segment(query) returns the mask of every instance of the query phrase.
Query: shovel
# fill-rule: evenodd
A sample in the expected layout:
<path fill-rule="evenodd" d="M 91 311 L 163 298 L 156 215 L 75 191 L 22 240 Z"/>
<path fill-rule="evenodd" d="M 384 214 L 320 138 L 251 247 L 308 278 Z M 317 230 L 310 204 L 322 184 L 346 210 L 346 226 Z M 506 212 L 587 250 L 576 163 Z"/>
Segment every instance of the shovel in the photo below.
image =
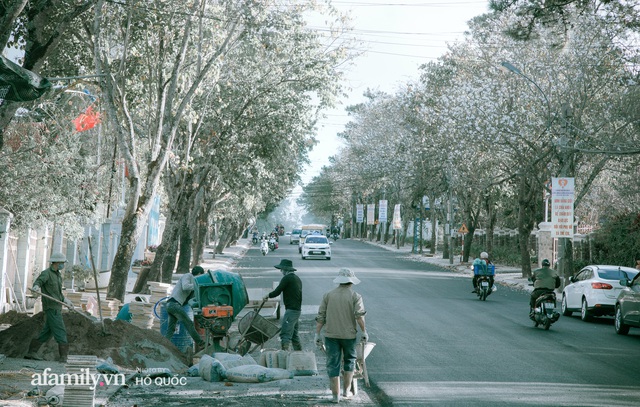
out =
<path fill-rule="evenodd" d="M 30 288 L 27 288 L 31 291 L 37 295 L 40 295 L 46 298 L 62 305 L 66 307 L 70 310 L 92 321 L 93 322 L 98 322 L 94 318 L 87 315 L 77 310 L 73 307 L 46 294 L 34 290 Z"/>

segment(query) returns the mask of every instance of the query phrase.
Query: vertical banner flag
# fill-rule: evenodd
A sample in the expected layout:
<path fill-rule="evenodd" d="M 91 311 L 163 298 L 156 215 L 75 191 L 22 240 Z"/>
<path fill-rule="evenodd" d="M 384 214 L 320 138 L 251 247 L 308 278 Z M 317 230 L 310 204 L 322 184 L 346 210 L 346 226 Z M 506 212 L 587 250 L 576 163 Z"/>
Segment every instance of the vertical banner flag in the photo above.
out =
<path fill-rule="evenodd" d="M 367 225 L 374 225 L 375 223 L 375 204 L 368 204 L 367 207 Z"/>
<path fill-rule="evenodd" d="M 400 230 L 402 229 L 401 218 L 400 208 L 401 204 L 397 204 L 394 206 L 393 225 L 393 229 L 396 230 Z"/>
<path fill-rule="evenodd" d="M 364 204 L 357 204 L 356 207 L 356 223 L 362 223 L 364 219 Z"/>
<path fill-rule="evenodd" d="M 379 212 L 378 219 L 380 223 L 382 223 L 387 222 L 387 209 L 388 201 L 386 200 L 380 200 L 379 203 Z"/>
<path fill-rule="evenodd" d="M 574 199 L 575 189 L 574 178 L 552 178 L 552 225 L 551 238 L 573 238 L 574 234 L 573 230 L 574 216 Z"/>

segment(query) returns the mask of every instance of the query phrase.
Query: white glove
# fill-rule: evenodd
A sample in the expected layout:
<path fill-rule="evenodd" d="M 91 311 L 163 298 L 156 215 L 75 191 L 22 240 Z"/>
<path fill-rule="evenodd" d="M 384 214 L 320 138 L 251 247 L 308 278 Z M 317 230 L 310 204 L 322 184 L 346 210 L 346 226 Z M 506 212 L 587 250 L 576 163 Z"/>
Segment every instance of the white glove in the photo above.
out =
<path fill-rule="evenodd" d="M 66 298 L 64 300 L 64 304 L 68 306 L 69 308 L 73 308 L 74 306 L 74 305 L 70 299 Z"/>
<path fill-rule="evenodd" d="M 40 286 L 36 285 L 34 285 L 32 289 L 33 294 L 36 298 L 40 296 L 41 292 L 41 290 Z"/>
<path fill-rule="evenodd" d="M 316 346 L 321 347 L 323 344 L 322 338 L 317 332 L 314 336 L 314 341 L 316 345 Z"/>
<path fill-rule="evenodd" d="M 368 338 L 369 339 L 367 331 L 366 330 L 362 332 L 361 337 L 361 341 L 364 342 L 368 342 Z"/>
<path fill-rule="evenodd" d="M 267 295 L 268 296 L 264 296 L 262 300 L 264 301 L 262 302 L 265 302 L 269 300 L 269 296 Z"/>

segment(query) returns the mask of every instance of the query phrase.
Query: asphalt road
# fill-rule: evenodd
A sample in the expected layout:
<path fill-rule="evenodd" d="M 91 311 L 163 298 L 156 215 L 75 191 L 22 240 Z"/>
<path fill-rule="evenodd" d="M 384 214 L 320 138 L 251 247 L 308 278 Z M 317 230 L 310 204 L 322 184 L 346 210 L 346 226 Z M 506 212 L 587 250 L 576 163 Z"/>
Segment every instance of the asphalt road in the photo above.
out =
<path fill-rule="evenodd" d="M 287 236 L 280 238 L 280 248 L 262 257 L 255 245 L 237 265 L 248 287 L 269 287 L 282 276 L 273 266 L 283 258 L 291 258 L 303 282 L 303 307 L 309 314 L 315 311 L 324 292 L 333 288 L 332 280 L 340 267 L 350 267 L 363 282 L 355 288 L 364 296 L 370 340 L 377 344 L 366 362 L 372 387 L 364 390 L 381 405 L 410 406 L 640 406 L 640 330 L 621 337 L 614 333 L 612 318 L 602 318 L 588 324 L 575 317 L 563 317 L 547 331 L 534 327 L 528 317 L 528 293 L 502 287 L 484 303 L 471 293 L 470 278 L 358 241 L 340 240 L 334 242 L 332 260 L 301 260 L 296 245 L 289 245 Z"/>

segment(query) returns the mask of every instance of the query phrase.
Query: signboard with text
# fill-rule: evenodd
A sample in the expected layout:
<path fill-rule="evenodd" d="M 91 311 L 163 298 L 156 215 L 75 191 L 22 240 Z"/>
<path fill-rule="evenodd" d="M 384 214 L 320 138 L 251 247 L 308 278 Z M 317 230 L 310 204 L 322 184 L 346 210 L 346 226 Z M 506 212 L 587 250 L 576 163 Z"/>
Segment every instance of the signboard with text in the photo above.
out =
<path fill-rule="evenodd" d="M 367 225 L 374 225 L 375 223 L 375 204 L 368 204 L 367 207 Z"/>
<path fill-rule="evenodd" d="M 379 210 L 378 221 L 382 223 L 387 222 L 387 209 L 388 201 L 386 200 L 380 200 L 379 203 Z"/>
<path fill-rule="evenodd" d="M 400 230 L 402 229 L 401 216 L 400 209 L 401 205 L 397 203 L 394 207 L 393 222 L 393 229 L 396 230 Z"/>
<path fill-rule="evenodd" d="M 356 204 L 356 223 L 362 223 L 364 219 L 364 204 Z"/>
<path fill-rule="evenodd" d="M 552 193 L 551 197 L 552 205 L 551 209 L 552 213 L 552 221 L 551 238 L 573 238 L 574 234 L 573 230 L 574 218 L 574 203 L 575 187 L 574 178 L 552 178 Z"/>

